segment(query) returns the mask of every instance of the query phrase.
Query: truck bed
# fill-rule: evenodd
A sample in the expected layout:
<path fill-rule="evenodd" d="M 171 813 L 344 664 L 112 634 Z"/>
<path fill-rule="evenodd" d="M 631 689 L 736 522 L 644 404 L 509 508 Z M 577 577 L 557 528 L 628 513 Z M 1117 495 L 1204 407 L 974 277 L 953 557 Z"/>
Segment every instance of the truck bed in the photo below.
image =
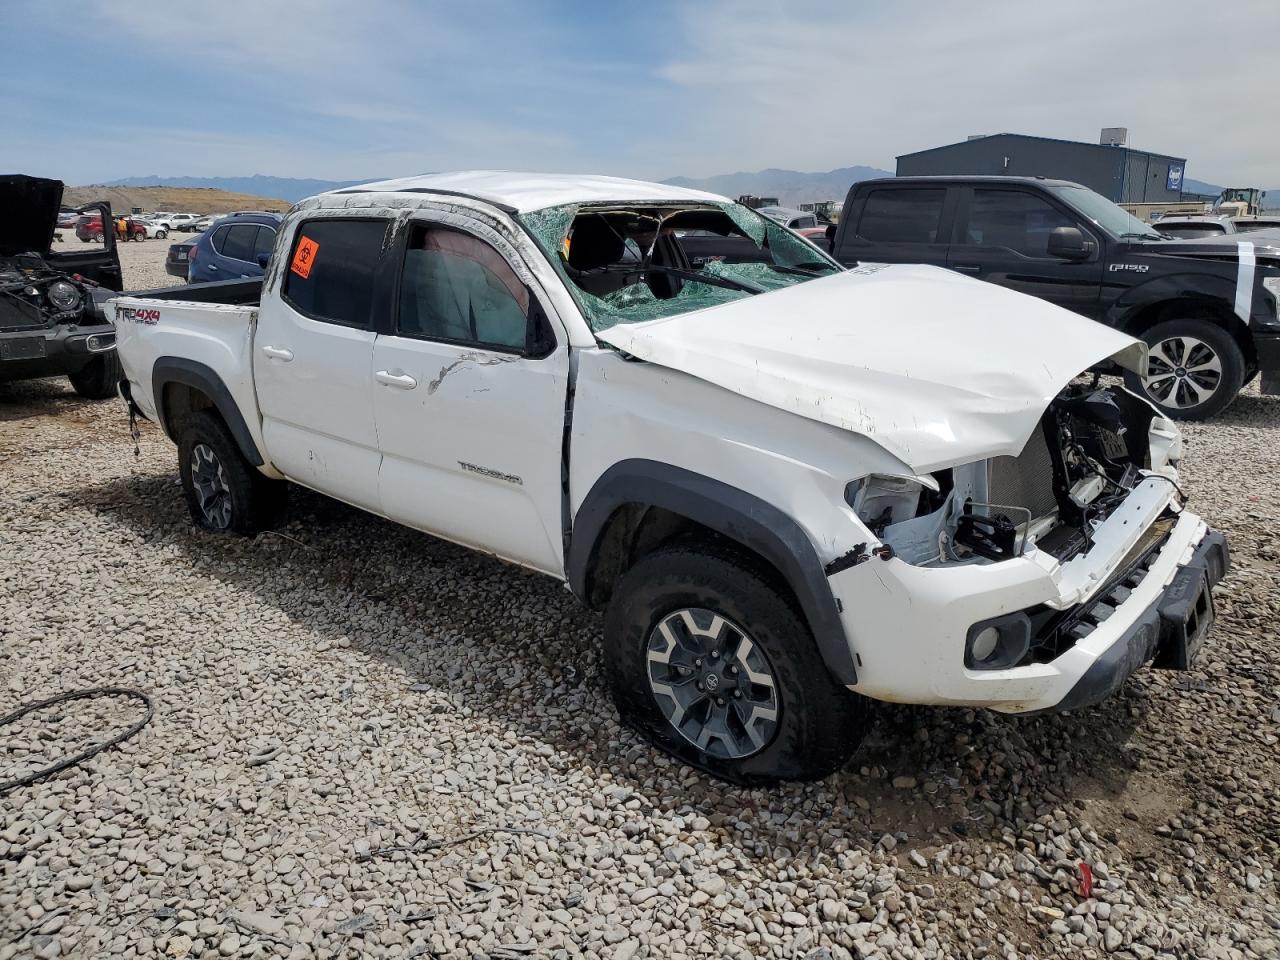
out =
<path fill-rule="evenodd" d="M 127 291 L 119 296 L 135 299 L 157 300 L 236 305 L 259 305 L 260 301 L 263 279 L 259 277 L 194 284 L 184 284 L 166 288 L 138 291 Z"/>

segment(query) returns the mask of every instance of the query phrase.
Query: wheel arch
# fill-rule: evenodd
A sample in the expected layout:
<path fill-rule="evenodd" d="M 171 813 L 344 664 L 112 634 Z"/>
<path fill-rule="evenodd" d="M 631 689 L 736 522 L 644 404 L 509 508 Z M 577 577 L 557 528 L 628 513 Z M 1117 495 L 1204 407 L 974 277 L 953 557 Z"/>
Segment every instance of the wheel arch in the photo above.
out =
<path fill-rule="evenodd" d="M 1209 319 L 1228 333 L 1240 349 L 1249 369 L 1256 367 L 1257 359 L 1256 348 L 1248 327 L 1234 312 L 1230 305 L 1216 295 L 1190 293 L 1184 291 L 1139 303 L 1132 303 L 1115 318 L 1115 326 L 1123 332 L 1140 339 L 1149 329 L 1162 322 L 1177 319 Z"/>
<path fill-rule="evenodd" d="M 223 420 L 240 450 L 251 465 L 261 468 L 264 462 L 240 410 L 228 388 L 215 371 L 207 365 L 187 358 L 166 356 L 157 359 L 153 368 L 152 382 L 158 420 L 169 436 L 175 440 L 182 417 L 196 409 L 213 409 Z"/>
<path fill-rule="evenodd" d="M 857 682 L 856 666 L 835 601 L 820 560 L 808 536 L 795 520 L 764 500 L 721 481 L 664 462 L 637 459 L 618 462 L 598 478 L 575 513 L 566 558 L 566 574 L 570 588 L 586 605 L 598 608 L 607 602 L 617 579 L 638 559 L 677 536 L 702 533 L 732 541 L 768 565 L 792 594 L 813 635 L 822 658 L 838 682 L 849 686 Z"/>

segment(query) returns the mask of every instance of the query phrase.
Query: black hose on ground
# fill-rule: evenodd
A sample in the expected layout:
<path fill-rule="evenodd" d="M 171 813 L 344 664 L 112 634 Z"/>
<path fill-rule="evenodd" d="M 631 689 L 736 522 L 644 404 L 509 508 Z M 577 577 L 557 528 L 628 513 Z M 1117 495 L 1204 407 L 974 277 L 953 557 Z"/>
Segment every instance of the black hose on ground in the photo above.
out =
<path fill-rule="evenodd" d="M 106 741 L 26 776 L 0 783 L 0 796 L 20 787 L 31 785 L 77 765 L 137 734 L 153 717 L 155 711 L 150 695 L 138 690 L 114 687 L 99 687 L 84 690 L 67 692 L 44 700 L 25 705 L 0 719 L 0 729 L 15 722 L 28 714 L 59 703 L 102 696 L 120 696 L 139 701 L 145 706 L 146 711 L 143 717 L 119 734 Z"/>

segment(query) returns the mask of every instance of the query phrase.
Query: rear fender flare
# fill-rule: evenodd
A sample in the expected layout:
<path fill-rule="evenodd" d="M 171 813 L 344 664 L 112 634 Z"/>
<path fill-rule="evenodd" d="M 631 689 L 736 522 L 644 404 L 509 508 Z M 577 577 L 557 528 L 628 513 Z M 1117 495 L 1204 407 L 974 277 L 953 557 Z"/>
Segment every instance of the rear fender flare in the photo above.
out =
<path fill-rule="evenodd" d="M 245 458 L 255 467 L 261 467 L 265 462 L 256 445 L 236 401 L 222 380 L 214 370 L 205 364 L 185 358 L 168 356 L 157 359 L 153 368 L 152 384 L 158 421 L 169 432 L 167 413 L 164 405 L 165 387 L 170 384 L 179 383 L 199 390 L 207 396 L 223 419 Z"/>
<path fill-rule="evenodd" d="M 793 591 L 826 665 L 840 684 L 852 685 L 857 682 L 856 666 L 833 593 L 811 540 L 795 520 L 766 501 L 724 482 L 668 464 L 640 458 L 616 463 L 597 479 L 574 516 L 567 553 L 566 574 L 570 588 L 583 601 L 588 597 L 588 578 L 601 536 L 615 511 L 628 503 L 660 507 L 702 525 L 735 542 L 767 561 L 778 571 Z"/>

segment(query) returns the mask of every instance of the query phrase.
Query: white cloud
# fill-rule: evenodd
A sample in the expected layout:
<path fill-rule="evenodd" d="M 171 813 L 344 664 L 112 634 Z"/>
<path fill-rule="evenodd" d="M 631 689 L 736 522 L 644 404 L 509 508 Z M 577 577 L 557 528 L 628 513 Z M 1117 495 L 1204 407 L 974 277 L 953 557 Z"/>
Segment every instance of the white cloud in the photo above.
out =
<path fill-rule="evenodd" d="M 905 2 L 891 4 L 720 2 L 684 6 L 683 28 L 692 52 L 663 65 L 659 73 L 697 103 L 696 115 L 687 117 L 674 167 L 693 175 L 772 165 L 821 170 L 860 162 L 892 167 L 894 155 L 964 139 L 970 133 L 1014 132 L 1093 141 L 1102 126 L 1129 126 L 1133 146 L 1186 156 L 1191 177 L 1280 185 L 1280 131 L 1265 112 L 1276 38 L 1280 35 L 1280 5 L 1273 0 L 1241 0 L 1213 9 L 1193 0 L 1134 3 Z"/>

